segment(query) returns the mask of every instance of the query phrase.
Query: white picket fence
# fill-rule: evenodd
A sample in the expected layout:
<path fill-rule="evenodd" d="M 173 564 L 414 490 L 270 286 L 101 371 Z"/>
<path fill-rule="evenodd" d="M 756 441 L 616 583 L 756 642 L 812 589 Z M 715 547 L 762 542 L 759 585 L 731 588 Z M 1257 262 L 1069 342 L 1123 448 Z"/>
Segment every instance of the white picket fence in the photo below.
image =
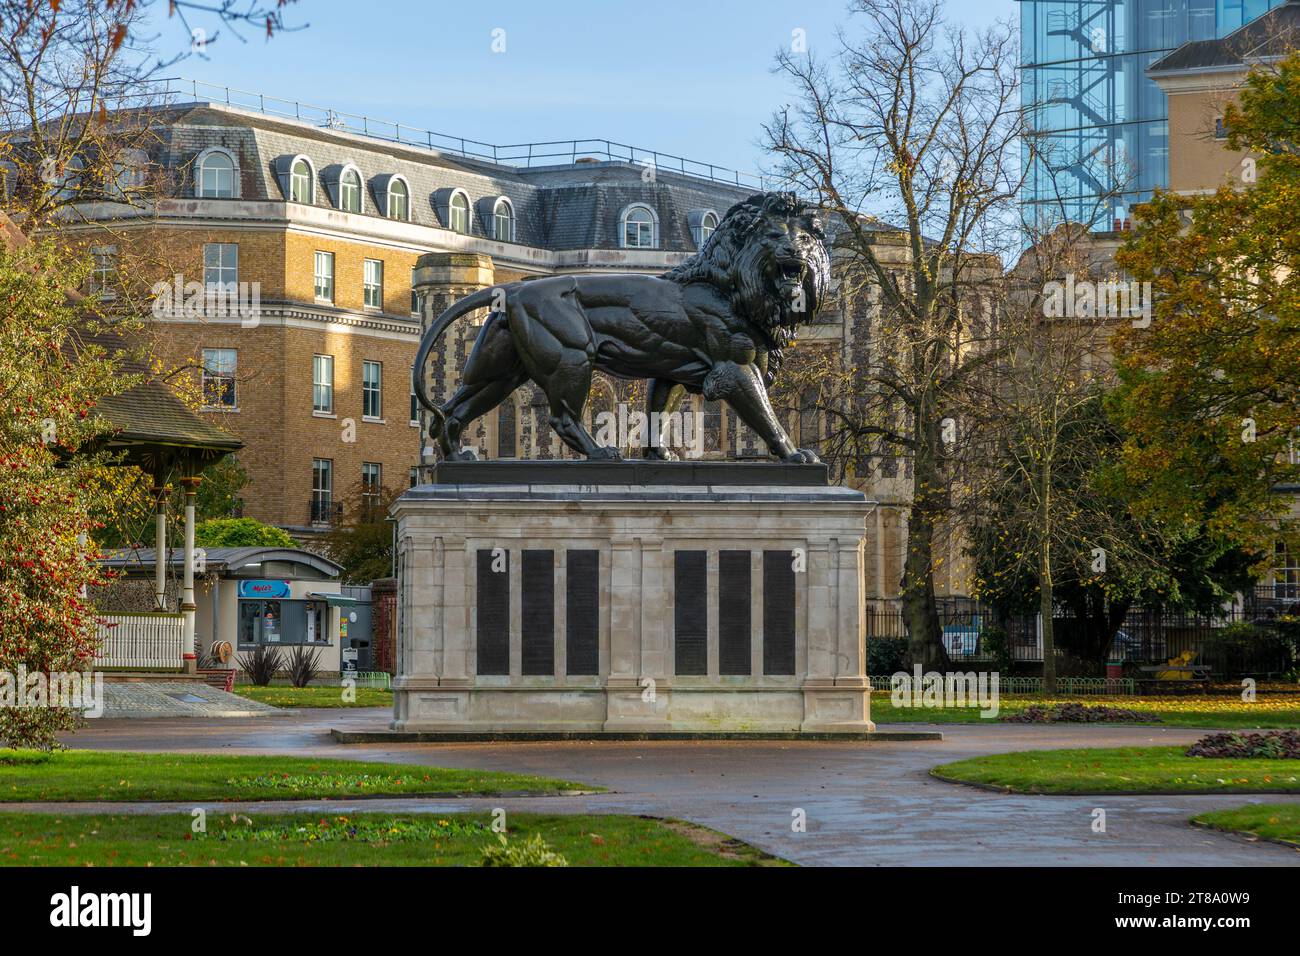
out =
<path fill-rule="evenodd" d="M 98 625 L 98 649 L 94 662 L 95 668 L 124 669 L 182 669 L 183 616 L 179 614 L 155 613 L 100 614 Z"/>

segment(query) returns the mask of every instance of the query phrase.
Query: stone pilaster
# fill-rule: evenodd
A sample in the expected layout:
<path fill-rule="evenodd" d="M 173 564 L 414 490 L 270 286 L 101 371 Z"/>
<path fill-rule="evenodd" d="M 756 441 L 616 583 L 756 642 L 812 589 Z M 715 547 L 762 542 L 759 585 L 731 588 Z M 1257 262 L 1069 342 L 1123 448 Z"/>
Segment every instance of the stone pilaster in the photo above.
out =
<path fill-rule="evenodd" d="M 406 603 L 412 621 L 402 629 L 409 641 L 397 680 L 396 730 L 543 733 L 803 732 L 860 734 L 871 729 L 864 638 L 864 533 L 870 503 L 852 489 L 812 485 L 647 484 L 595 484 L 536 480 L 538 463 L 489 463 L 473 466 L 487 471 L 474 478 L 456 463 L 438 466 L 439 483 L 410 489 L 393 507 L 403 551 L 403 587 L 418 590 Z M 511 556 L 510 674 L 476 674 L 476 551 L 484 547 L 503 547 Z M 529 548 L 555 552 L 556 669 L 552 675 L 522 675 L 521 552 Z M 748 674 L 718 674 L 718 552 L 744 550 L 751 554 L 752 665 Z M 565 641 L 567 548 L 599 551 L 599 674 L 569 674 Z M 687 583 L 706 592 L 708 673 L 676 675 L 673 648 L 677 582 L 671 555 L 678 550 L 706 550 L 704 581 Z M 772 600 L 793 602 L 795 652 L 793 673 L 763 672 L 763 551 L 786 553 L 798 547 L 792 592 L 785 576 Z M 507 481 L 491 481 L 494 472 L 513 476 Z M 630 465 L 614 465 L 620 478 Z"/>

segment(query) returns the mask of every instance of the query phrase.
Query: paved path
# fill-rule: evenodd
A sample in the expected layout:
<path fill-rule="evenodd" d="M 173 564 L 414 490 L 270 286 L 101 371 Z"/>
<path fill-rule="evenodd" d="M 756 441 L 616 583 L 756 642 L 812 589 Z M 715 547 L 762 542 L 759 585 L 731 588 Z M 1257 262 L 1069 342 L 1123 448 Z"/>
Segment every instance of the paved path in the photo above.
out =
<path fill-rule="evenodd" d="M 386 725 L 386 709 L 303 710 L 276 720 L 97 721 L 68 741 L 76 748 L 312 755 L 533 773 L 603 785 L 613 792 L 594 796 L 499 799 L 318 801 L 220 805 L 265 812 L 299 807 L 334 811 L 387 810 L 442 812 L 503 806 L 514 811 L 650 813 L 684 818 L 721 830 L 799 863 L 819 865 L 907 865 L 1298 866 L 1300 853 L 1277 845 L 1251 842 L 1189 827 L 1187 818 L 1204 810 L 1261 802 L 1300 802 L 1300 796 L 1012 796 L 941 782 L 926 776 L 934 765 L 970 756 L 1018 750 L 1094 746 L 1183 744 L 1201 736 L 1196 730 L 1122 726 L 944 725 L 942 742 L 566 742 L 339 745 L 328 737 L 329 727 L 372 729 Z M 157 812 L 186 805 L 111 805 L 122 812 Z M 1092 833 L 1093 808 L 1106 809 L 1107 833 Z M 791 832 L 792 810 L 807 811 L 807 833 Z M 60 812 L 104 812 L 110 805 L 60 806 Z"/>
<path fill-rule="evenodd" d="M 189 680 L 162 681 L 154 680 L 112 682 L 103 683 L 103 718 L 150 718 L 163 717 L 208 718 L 251 717 L 262 715 L 270 717 L 283 716 L 283 710 L 212 687 L 201 681 Z"/>

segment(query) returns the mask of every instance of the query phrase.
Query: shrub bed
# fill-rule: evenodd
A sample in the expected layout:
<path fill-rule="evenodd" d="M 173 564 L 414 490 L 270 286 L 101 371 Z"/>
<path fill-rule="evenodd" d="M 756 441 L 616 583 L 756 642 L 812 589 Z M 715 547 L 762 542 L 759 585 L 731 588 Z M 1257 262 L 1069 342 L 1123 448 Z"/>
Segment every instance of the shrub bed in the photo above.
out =
<path fill-rule="evenodd" d="M 1000 719 L 1005 722 L 1036 723 L 1075 722 L 1114 722 L 1125 721 L 1160 722 L 1160 718 L 1133 710 L 1105 705 L 1087 705 L 1076 703 L 1064 703 L 1053 706 L 1031 705 L 1019 713 L 1005 715 Z"/>
<path fill-rule="evenodd" d="M 1281 730 L 1256 733 L 1220 733 L 1208 735 L 1202 738 L 1185 751 L 1188 757 L 1230 758 L 1300 759 L 1300 731 L 1290 730 Z"/>

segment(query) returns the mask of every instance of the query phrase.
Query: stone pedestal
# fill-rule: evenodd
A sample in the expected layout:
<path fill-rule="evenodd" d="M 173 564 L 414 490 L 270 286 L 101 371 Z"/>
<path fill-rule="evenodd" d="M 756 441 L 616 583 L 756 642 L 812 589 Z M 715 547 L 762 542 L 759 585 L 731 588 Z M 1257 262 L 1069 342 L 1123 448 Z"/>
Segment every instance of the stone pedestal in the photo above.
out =
<path fill-rule="evenodd" d="M 872 730 L 866 675 L 863 567 L 865 520 L 871 506 L 858 491 L 826 484 L 825 467 L 733 462 L 498 462 L 443 462 L 431 469 L 432 482 L 407 490 L 392 509 L 398 525 L 398 643 L 393 730 L 480 733 L 860 733 Z"/>

